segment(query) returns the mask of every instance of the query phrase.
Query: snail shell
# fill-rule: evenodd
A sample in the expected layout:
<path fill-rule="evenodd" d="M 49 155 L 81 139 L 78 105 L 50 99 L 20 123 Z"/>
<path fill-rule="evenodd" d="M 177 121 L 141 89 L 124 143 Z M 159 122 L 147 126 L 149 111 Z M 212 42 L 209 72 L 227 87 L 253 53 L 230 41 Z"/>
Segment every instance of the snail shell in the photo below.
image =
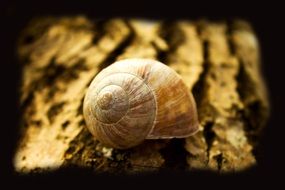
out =
<path fill-rule="evenodd" d="M 89 87 L 84 100 L 83 112 L 87 127 L 96 139 L 108 146 L 120 149 L 126 149 L 137 145 L 146 139 L 184 138 L 194 134 L 198 129 L 198 122 L 196 106 L 194 99 L 190 91 L 183 82 L 180 76 L 173 70 L 167 66 L 157 61 L 149 59 L 125 59 L 117 62 L 102 70 L 93 80 Z"/>

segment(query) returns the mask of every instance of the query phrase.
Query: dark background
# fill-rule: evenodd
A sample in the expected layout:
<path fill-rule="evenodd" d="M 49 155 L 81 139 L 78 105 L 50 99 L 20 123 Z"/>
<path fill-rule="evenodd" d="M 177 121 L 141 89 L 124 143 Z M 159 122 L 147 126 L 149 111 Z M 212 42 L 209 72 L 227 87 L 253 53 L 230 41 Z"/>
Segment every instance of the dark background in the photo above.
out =
<path fill-rule="evenodd" d="M 190 188 L 192 184 L 201 181 L 200 185 L 204 184 L 211 185 L 208 180 L 217 181 L 211 186 L 216 187 L 222 186 L 225 182 L 233 182 L 232 187 L 237 185 L 244 180 L 251 183 L 252 179 L 257 179 L 257 184 L 277 179 L 278 175 L 281 177 L 284 163 L 284 119 L 284 90 L 285 82 L 284 78 L 285 72 L 282 67 L 285 64 L 284 59 L 284 20 L 284 11 L 281 4 L 273 1 L 268 2 L 232 1 L 209 1 L 209 2 L 197 0 L 193 1 L 169 0 L 159 1 L 151 0 L 139 1 L 133 0 L 113 1 L 109 0 L 93 1 L 34 1 L 28 0 L 24 1 L 0 1 L 1 19 L 1 37 L 1 54 L 2 58 L 0 62 L 1 80 L 1 86 L 0 91 L 1 97 L 1 119 L 5 119 L 1 124 L 1 147 L 0 156 L 3 161 L 0 173 L 18 180 L 22 181 L 31 181 L 44 182 L 45 178 L 52 179 L 56 178 L 59 181 L 71 183 L 73 179 L 84 178 L 90 179 L 89 171 L 81 171 L 73 169 L 32 176 L 30 175 L 18 175 L 13 172 L 12 159 L 18 132 L 18 122 L 20 116 L 18 106 L 18 97 L 17 88 L 20 81 L 21 68 L 17 61 L 15 49 L 18 34 L 33 17 L 50 15 L 54 16 L 83 14 L 91 18 L 133 17 L 157 19 L 187 19 L 192 20 L 204 18 L 211 20 L 230 20 L 236 18 L 240 18 L 249 21 L 252 25 L 260 41 L 263 66 L 262 70 L 268 86 L 271 104 L 271 116 L 267 126 L 264 131 L 259 150 L 261 155 L 258 159 L 258 166 L 252 168 L 241 173 L 222 175 L 209 172 L 179 173 L 174 173 L 171 171 L 166 171 L 159 174 L 154 174 L 144 175 L 146 181 L 156 182 L 160 178 L 163 180 L 161 185 L 173 182 L 175 188 L 179 184 L 182 179 L 189 180 L 188 187 Z M 99 180 L 93 180 L 103 182 L 110 178 L 113 180 L 118 179 L 113 183 L 106 184 L 116 185 L 117 180 L 121 184 L 133 182 L 139 179 L 135 176 L 129 176 L 127 179 L 121 176 L 105 178 L 105 174 L 97 176 Z M 219 182 L 221 178 L 222 183 Z"/>

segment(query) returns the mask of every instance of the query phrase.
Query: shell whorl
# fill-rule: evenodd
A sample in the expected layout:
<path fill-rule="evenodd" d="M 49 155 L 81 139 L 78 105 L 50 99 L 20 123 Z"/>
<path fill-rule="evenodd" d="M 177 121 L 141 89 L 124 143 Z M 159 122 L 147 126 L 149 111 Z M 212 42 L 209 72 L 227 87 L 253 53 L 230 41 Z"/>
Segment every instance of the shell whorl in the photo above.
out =
<path fill-rule="evenodd" d="M 88 129 L 98 140 L 111 147 L 123 149 L 131 147 L 141 143 L 144 139 L 171 138 L 175 137 L 179 138 L 189 136 L 198 130 L 198 122 L 195 102 L 191 94 L 179 76 L 172 69 L 157 61 L 146 59 L 128 59 L 117 62 L 102 70 L 94 79 L 90 85 L 84 100 L 83 111 L 84 116 Z"/>
<path fill-rule="evenodd" d="M 92 127 L 89 128 L 94 136 L 109 146 L 121 148 L 127 147 L 131 144 L 138 144 L 143 141 L 152 128 L 155 119 L 156 107 L 154 94 L 142 78 L 136 76 L 132 73 L 122 72 L 118 72 L 116 69 L 112 72 L 105 73 L 104 69 L 97 78 L 102 78 L 97 82 L 92 82 L 87 96 L 86 103 L 89 109 L 88 117 L 94 117 L 90 120 L 93 122 L 90 126 L 96 125 L 96 128 Z M 116 142 L 113 142 L 114 138 Z"/>

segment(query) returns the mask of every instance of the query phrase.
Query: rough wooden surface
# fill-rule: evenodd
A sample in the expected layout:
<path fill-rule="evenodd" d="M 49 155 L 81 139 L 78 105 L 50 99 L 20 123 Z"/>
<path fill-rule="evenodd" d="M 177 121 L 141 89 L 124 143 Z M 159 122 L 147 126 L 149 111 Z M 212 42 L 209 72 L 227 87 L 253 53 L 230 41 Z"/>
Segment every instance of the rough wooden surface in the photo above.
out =
<path fill-rule="evenodd" d="M 23 31 L 19 39 L 18 50 L 18 57 L 23 67 L 22 74 L 22 84 L 20 89 L 22 118 L 20 129 L 21 137 L 14 161 L 15 169 L 20 172 L 42 171 L 72 166 L 81 166 L 91 168 L 97 171 L 125 171 L 132 172 L 157 170 L 161 168 L 185 170 L 200 169 L 209 169 L 219 171 L 235 171 L 250 167 L 256 163 L 254 150 L 258 145 L 259 135 L 267 120 L 269 109 L 266 90 L 260 71 L 260 59 L 258 42 L 249 24 L 243 21 L 225 22 L 191 21 L 179 21 L 171 22 L 115 19 L 111 20 L 90 20 L 81 16 L 76 17 L 46 18 L 35 19 Z M 117 60 L 132 57 L 140 57 L 157 59 L 175 69 L 181 76 L 196 98 L 199 113 L 200 131 L 195 135 L 186 139 L 160 140 L 148 140 L 136 147 L 128 150 L 116 150 L 105 147 L 93 138 L 86 129 L 82 114 L 82 103 L 87 88 L 94 76 L 102 69 Z"/>

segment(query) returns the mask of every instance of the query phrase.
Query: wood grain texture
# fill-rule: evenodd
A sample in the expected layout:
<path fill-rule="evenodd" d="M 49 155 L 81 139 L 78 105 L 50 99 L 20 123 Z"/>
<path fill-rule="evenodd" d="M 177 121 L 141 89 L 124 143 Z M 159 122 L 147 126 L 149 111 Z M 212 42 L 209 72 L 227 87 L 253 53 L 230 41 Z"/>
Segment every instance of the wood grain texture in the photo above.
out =
<path fill-rule="evenodd" d="M 25 28 L 19 38 L 18 49 L 18 55 L 22 68 L 22 78 L 20 92 L 20 106 L 22 113 L 22 119 L 20 127 L 21 136 L 14 160 L 15 169 L 20 172 L 43 171 L 65 167 L 75 166 L 91 168 L 98 172 L 109 171 L 125 171 L 129 172 L 154 171 L 162 168 L 183 170 L 206 169 L 224 172 L 241 170 L 256 164 L 257 160 L 254 151 L 258 145 L 259 137 L 266 123 L 269 113 L 269 105 L 266 90 L 260 70 L 260 54 L 258 42 L 254 33 L 249 24 L 244 21 L 223 22 L 195 21 L 176 21 L 170 22 L 124 19 L 102 20 L 92 20 L 82 16 L 57 18 L 49 17 L 35 19 Z M 151 58 L 161 61 L 175 70 L 181 75 L 188 88 L 192 91 L 197 103 L 200 124 L 198 134 L 184 139 L 160 140 L 147 140 L 142 144 L 129 150 L 118 150 L 105 147 L 90 135 L 86 128 L 82 112 L 83 98 L 90 83 L 98 72 L 115 61 L 126 58 Z"/>

